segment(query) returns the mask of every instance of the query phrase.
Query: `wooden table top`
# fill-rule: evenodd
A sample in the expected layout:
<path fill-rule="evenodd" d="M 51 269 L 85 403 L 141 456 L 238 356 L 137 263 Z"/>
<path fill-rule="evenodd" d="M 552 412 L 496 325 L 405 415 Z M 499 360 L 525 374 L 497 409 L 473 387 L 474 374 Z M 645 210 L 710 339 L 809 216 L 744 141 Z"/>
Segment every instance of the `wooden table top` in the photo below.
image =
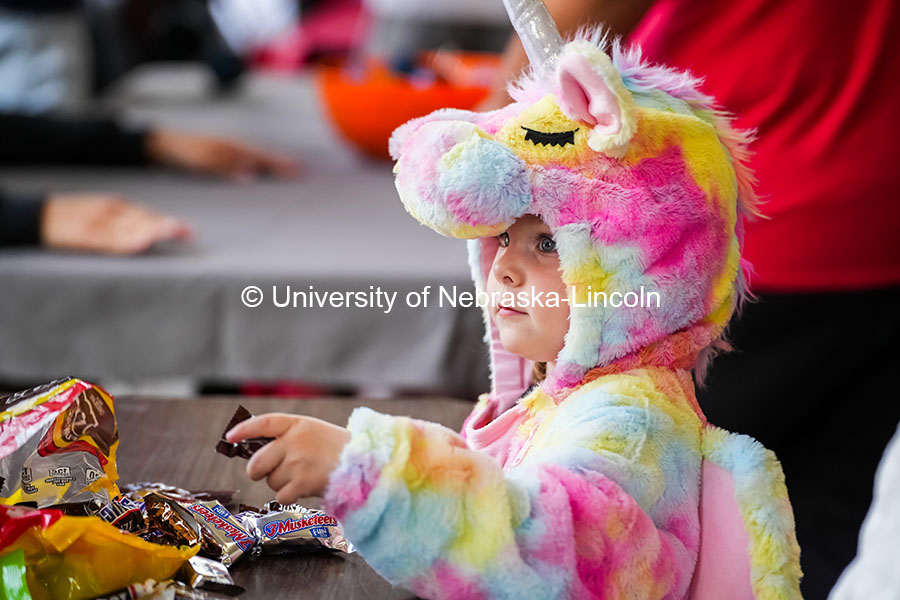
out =
<path fill-rule="evenodd" d="M 161 399 L 125 396 L 116 399 L 116 411 L 120 439 L 117 460 L 121 483 L 148 481 L 161 482 L 193 490 L 235 490 L 235 502 L 259 505 L 273 499 L 275 494 L 262 482 L 251 482 L 245 472 L 246 461 L 239 458 L 227 458 L 215 452 L 214 447 L 238 404 L 243 404 L 253 415 L 277 411 L 311 416 L 343 425 L 354 408 L 365 405 L 381 412 L 430 420 L 458 430 L 473 405 L 467 401 L 435 398 L 377 399 L 366 400 L 355 398 L 300 399 L 211 397 L 184 399 Z M 393 587 L 372 570 L 358 554 L 311 554 L 287 556 L 244 557 L 231 568 L 236 583 L 247 589 L 240 600 L 299 597 L 306 598 L 364 598 L 374 600 L 414 597 L 408 591 Z M 310 499 L 307 504 L 316 504 L 315 499 Z"/>

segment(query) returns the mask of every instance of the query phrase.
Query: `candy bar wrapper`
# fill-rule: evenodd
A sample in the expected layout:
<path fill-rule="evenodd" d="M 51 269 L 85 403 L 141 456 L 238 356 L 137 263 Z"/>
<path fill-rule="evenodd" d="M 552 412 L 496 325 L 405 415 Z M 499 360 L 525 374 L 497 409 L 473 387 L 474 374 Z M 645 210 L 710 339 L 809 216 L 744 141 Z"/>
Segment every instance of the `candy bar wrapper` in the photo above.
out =
<path fill-rule="evenodd" d="M 210 501 L 215 500 L 227 506 L 232 500 L 234 492 L 226 490 L 205 490 L 191 491 L 160 482 L 139 482 L 119 484 L 119 488 L 124 495 L 136 502 L 141 502 L 147 494 L 157 492 L 174 499 L 183 504 L 196 501 Z"/>
<path fill-rule="evenodd" d="M 223 563 L 199 556 L 195 556 L 183 565 L 177 576 L 178 580 L 192 588 L 215 592 L 231 596 L 239 595 L 245 591 L 242 587 L 235 584 L 227 568 Z"/>
<path fill-rule="evenodd" d="M 237 456 L 248 460 L 255 452 L 274 439 L 266 437 L 251 438 L 237 443 L 229 442 L 224 435 L 239 423 L 249 419 L 253 416 L 244 406 L 240 404 L 223 432 L 219 441 L 216 446 L 215 451 L 228 457 L 233 457 Z"/>
<path fill-rule="evenodd" d="M 177 500 L 160 493 L 148 493 L 143 500 L 147 523 L 147 530 L 140 532 L 141 537 L 151 542 L 171 545 L 200 546 L 202 552 L 216 554 L 220 551 L 210 540 L 205 540 L 201 526 L 193 517 Z"/>
<path fill-rule="evenodd" d="M 166 582 L 167 588 L 173 592 L 173 600 L 230 600 L 229 596 L 209 590 L 199 589 L 195 589 L 183 583 L 176 581 Z"/>
<path fill-rule="evenodd" d="M 143 505 L 136 502 L 125 496 L 118 496 L 109 503 L 93 513 L 115 526 L 121 530 L 129 532 L 137 532 L 145 528 L 146 524 L 143 512 Z"/>
<path fill-rule="evenodd" d="M 229 566 L 245 553 L 251 550 L 257 541 L 253 535 L 245 529 L 242 523 L 229 511 L 217 501 L 188 503 L 185 507 L 212 538 L 221 549 L 219 556 L 210 556 Z"/>
<path fill-rule="evenodd" d="M 143 503 L 134 501 L 125 496 L 118 496 L 105 504 L 96 499 L 86 502 L 69 503 L 52 506 L 52 508 L 60 511 L 67 516 L 97 516 L 121 530 L 134 533 L 145 529 L 146 524 L 143 513 Z"/>
<path fill-rule="evenodd" d="M 174 599 L 174 594 L 168 595 L 161 592 L 160 586 L 154 579 L 149 579 L 142 583 L 133 584 L 121 589 L 94 598 L 93 600 L 146 600 L 167 598 L 167 595 Z"/>
<path fill-rule="evenodd" d="M 118 495 L 116 461 L 118 435 L 112 397 L 100 387 L 77 379 L 69 379 L 56 381 L 0 399 L 0 504 L 34 503 L 38 508 L 59 504 L 97 500 L 105 504 Z"/>
<path fill-rule="evenodd" d="M 192 502 L 182 505 L 174 501 L 174 509 L 185 522 L 192 521 L 200 528 L 202 547 L 201 553 L 205 556 L 219 560 L 229 567 L 246 552 L 250 551 L 256 543 L 256 539 L 250 532 L 246 531 L 240 521 L 226 508 L 214 500 L 210 502 Z M 162 496 L 162 494 L 151 494 L 145 499 L 145 503 L 154 496 Z M 149 505 L 146 513 L 150 514 Z"/>
<path fill-rule="evenodd" d="M 199 546 L 202 555 L 230 565 L 245 552 L 246 537 L 250 537 L 251 542 L 256 543 L 246 532 L 236 541 L 223 534 L 215 525 L 189 508 L 195 503 L 184 504 L 162 493 L 150 493 L 143 498 L 148 528 L 138 534 L 144 539 L 156 543 L 171 545 Z M 222 511 L 230 515 L 226 508 L 220 506 Z M 227 525 L 222 526 L 227 529 Z"/>
<path fill-rule="evenodd" d="M 143 583 L 131 585 L 126 588 L 97 597 L 92 600 L 226 600 L 226 596 L 204 590 L 194 589 L 179 581 L 169 580 L 158 582 L 150 579 Z"/>
<path fill-rule="evenodd" d="M 356 552 L 353 546 L 344 536 L 342 529 L 336 519 L 323 511 L 299 505 L 281 505 L 271 501 L 262 511 L 245 511 L 237 515 L 245 527 L 255 535 L 259 544 L 259 553 L 278 553 L 294 551 L 336 550 L 348 553 Z"/>

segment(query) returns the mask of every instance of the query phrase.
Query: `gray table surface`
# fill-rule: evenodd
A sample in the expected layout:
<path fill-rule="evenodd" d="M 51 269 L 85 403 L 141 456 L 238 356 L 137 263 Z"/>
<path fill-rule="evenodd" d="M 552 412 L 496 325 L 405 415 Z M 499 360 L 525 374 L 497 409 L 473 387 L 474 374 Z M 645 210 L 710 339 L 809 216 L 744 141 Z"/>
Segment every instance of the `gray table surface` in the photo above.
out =
<path fill-rule="evenodd" d="M 322 383 L 390 389 L 425 389 L 472 396 L 486 387 L 486 359 L 480 310 L 431 305 L 427 308 L 409 308 L 403 297 L 428 285 L 471 290 L 464 243 L 436 235 L 406 215 L 393 187 L 390 163 L 362 159 L 330 128 L 311 76 L 252 75 L 238 94 L 218 99 L 207 93 L 205 74 L 196 67 L 158 67 L 135 74 L 105 101 L 128 121 L 235 136 L 286 152 L 305 163 L 305 173 L 295 181 L 264 180 L 247 184 L 162 170 L 42 168 L 0 168 L 0 183 L 14 190 L 115 191 L 192 222 L 196 235 L 191 244 L 167 244 L 138 257 L 95 256 L 35 250 L 6 250 L 0 256 L 0 378 L 13 381 L 48 379 L 68 375 L 103 381 L 187 377 L 227 382 L 248 379 L 298 379 Z M 372 285 L 399 295 L 389 315 L 377 308 L 275 308 L 271 303 L 272 285 L 284 291 L 368 291 Z M 253 284 L 265 291 L 264 305 L 252 310 L 241 303 L 241 290 Z"/>

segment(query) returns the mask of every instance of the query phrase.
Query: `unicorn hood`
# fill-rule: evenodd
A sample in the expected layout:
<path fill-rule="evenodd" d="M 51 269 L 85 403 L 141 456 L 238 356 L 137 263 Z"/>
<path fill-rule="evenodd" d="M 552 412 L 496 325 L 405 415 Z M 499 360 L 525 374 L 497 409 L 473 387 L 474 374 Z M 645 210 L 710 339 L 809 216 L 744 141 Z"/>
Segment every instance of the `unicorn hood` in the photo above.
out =
<path fill-rule="evenodd" d="M 399 194 L 404 206 L 417 220 L 444 235 L 467 239 L 475 287 L 482 292 L 498 245 L 496 237 L 524 214 L 536 214 L 549 226 L 557 243 L 562 280 L 568 285 L 571 324 L 555 370 L 541 386 L 558 400 L 580 384 L 588 372 L 599 367 L 610 372 L 649 364 L 688 369 L 700 366 L 716 346 L 744 288 L 740 261 L 741 215 L 754 207 L 751 176 L 744 164 L 749 136 L 731 129 L 728 117 L 719 111 L 688 74 L 642 62 L 639 50 L 606 43 L 597 32 L 551 49 L 550 56 L 510 88 L 514 102 L 501 110 L 484 113 L 445 109 L 407 123 L 395 131 L 390 142 Z M 485 309 L 492 360 L 494 396 L 519 395 L 528 384 L 529 364 L 504 352 L 492 320 Z"/>

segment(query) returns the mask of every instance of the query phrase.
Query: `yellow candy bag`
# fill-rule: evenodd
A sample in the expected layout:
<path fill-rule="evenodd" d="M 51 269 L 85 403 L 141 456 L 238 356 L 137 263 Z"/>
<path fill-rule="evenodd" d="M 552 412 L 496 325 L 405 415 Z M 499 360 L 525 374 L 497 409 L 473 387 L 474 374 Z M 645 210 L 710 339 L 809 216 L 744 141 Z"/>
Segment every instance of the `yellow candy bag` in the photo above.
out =
<path fill-rule="evenodd" d="M 98 517 L 79 517 L 65 516 L 58 510 L 36 510 L 19 507 L 0 506 L 0 556 L 20 549 L 24 550 L 28 586 L 34 600 L 84 600 L 117 590 L 148 579 L 160 581 L 171 578 L 184 562 L 199 551 L 200 546 L 166 546 L 148 542 L 135 535 L 123 532 Z"/>

